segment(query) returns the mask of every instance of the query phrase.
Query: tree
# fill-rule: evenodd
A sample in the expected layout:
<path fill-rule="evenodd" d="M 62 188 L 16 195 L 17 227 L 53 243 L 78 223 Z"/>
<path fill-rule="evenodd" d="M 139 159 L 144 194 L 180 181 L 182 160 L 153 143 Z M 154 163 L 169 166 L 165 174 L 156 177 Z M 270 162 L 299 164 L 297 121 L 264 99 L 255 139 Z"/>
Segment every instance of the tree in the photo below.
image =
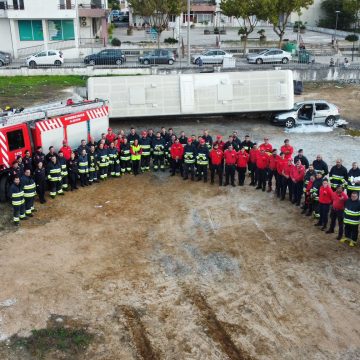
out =
<path fill-rule="evenodd" d="M 281 48 L 282 42 L 286 27 L 290 17 L 291 13 L 295 12 L 300 13 L 302 8 L 308 8 L 309 5 L 313 4 L 313 0 L 263 0 L 263 6 L 267 14 L 267 20 L 271 23 L 273 27 L 273 31 L 278 35 L 279 39 L 279 48 Z"/>
<path fill-rule="evenodd" d="M 186 8 L 186 0 L 130 0 L 129 5 L 135 15 L 139 15 L 143 17 L 148 21 L 150 25 L 157 33 L 158 47 L 160 47 L 160 40 L 161 34 L 168 26 L 171 16 L 179 16 Z"/>
<path fill-rule="evenodd" d="M 233 17 L 237 19 L 241 26 L 238 34 L 241 35 L 244 42 L 244 56 L 246 53 L 247 43 L 248 37 L 254 30 L 257 24 L 258 20 L 262 19 L 266 20 L 266 15 L 264 11 L 263 0 L 222 0 L 220 7 L 222 11 L 226 16 Z"/>
<path fill-rule="evenodd" d="M 109 0 L 108 3 L 108 7 L 113 10 L 120 10 L 120 8 L 119 1 L 117 0 Z"/>
<path fill-rule="evenodd" d="M 318 25 L 322 27 L 333 29 L 335 28 L 336 20 L 336 11 L 341 11 L 338 14 L 337 29 L 344 30 L 349 30 L 356 21 L 356 13 L 354 10 L 353 6 L 358 0 L 324 0 L 321 5 L 321 8 L 324 14 L 324 17 L 320 19 Z"/>

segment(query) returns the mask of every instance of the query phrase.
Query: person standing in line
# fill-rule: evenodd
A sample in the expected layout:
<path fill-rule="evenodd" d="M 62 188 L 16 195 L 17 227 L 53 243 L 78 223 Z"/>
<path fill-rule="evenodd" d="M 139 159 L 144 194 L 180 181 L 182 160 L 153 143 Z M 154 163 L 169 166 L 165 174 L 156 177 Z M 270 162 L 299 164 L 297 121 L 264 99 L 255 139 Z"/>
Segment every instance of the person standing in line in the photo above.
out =
<path fill-rule="evenodd" d="M 62 152 L 65 159 L 65 161 L 67 161 L 71 158 L 70 157 L 72 150 L 70 146 L 68 144 L 67 140 L 63 140 L 62 144 L 64 145 L 59 149 L 59 153 Z"/>
<path fill-rule="evenodd" d="M 104 143 L 100 142 L 96 151 L 98 158 L 99 174 L 99 178 L 103 181 L 107 179 L 108 173 L 109 161 L 108 150 L 104 148 Z"/>
<path fill-rule="evenodd" d="M 202 139 L 201 137 L 199 146 L 197 150 L 196 163 L 198 175 L 198 177 L 197 181 L 201 181 L 203 177 L 203 179 L 206 184 L 207 181 L 208 168 L 209 160 L 209 150 L 207 144 L 206 146 L 206 141 L 203 137 Z"/>
<path fill-rule="evenodd" d="M 300 160 L 302 165 L 304 165 L 306 170 L 307 169 L 309 168 L 309 163 L 308 159 L 304 156 L 303 151 L 303 149 L 299 149 L 298 151 L 298 155 L 296 155 L 294 159 L 294 163 L 296 164 L 298 160 Z"/>
<path fill-rule="evenodd" d="M 141 147 L 137 138 L 135 138 L 133 143 L 130 147 L 131 160 L 132 164 L 133 170 L 134 175 L 136 176 L 139 174 L 139 170 L 141 158 L 142 151 Z"/>
<path fill-rule="evenodd" d="M 165 143 L 165 137 L 161 137 L 161 133 L 157 132 L 155 137 L 152 142 L 153 163 L 154 172 L 155 171 L 159 171 L 157 170 L 161 169 L 161 171 L 165 171 L 164 159 Z"/>
<path fill-rule="evenodd" d="M 64 195 L 63 188 L 62 190 L 61 173 L 61 168 L 59 164 L 55 155 L 54 154 L 51 158 L 50 156 L 50 161 L 47 165 L 47 174 L 50 186 L 50 197 L 54 199 L 57 195 Z"/>
<path fill-rule="evenodd" d="M 149 171 L 150 169 L 151 148 L 151 139 L 147 136 L 147 132 L 146 131 L 142 131 L 140 140 L 139 141 L 140 146 L 142 150 L 141 159 L 141 170 L 142 172 Z"/>
<path fill-rule="evenodd" d="M 259 151 L 256 143 L 254 143 L 252 149 L 250 150 L 249 157 L 249 166 L 248 164 L 250 175 L 251 181 L 249 185 L 252 186 L 256 186 L 257 184 L 257 174 L 256 161 L 260 151 Z"/>
<path fill-rule="evenodd" d="M 347 193 L 349 197 L 351 197 L 351 193 L 355 191 L 356 192 L 360 193 L 360 169 L 355 161 L 352 164 L 352 168 L 349 170 L 348 175 Z"/>
<path fill-rule="evenodd" d="M 328 174 L 328 167 L 327 163 L 323 160 L 321 155 L 318 154 L 316 158 L 313 162 L 313 166 L 316 173 L 320 172 L 323 178 Z"/>
<path fill-rule="evenodd" d="M 358 235 L 358 230 L 360 222 L 360 208 L 359 193 L 354 191 L 353 191 L 350 198 L 346 201 L 345 205 L 344 214 L 345 234 L 345 238 L 342 239 L 341 242 L 349 241 L 349 246 L 353 247 L 357 245 Z"/>
<path fill-rule="evenodd" d="M 26 219 L 24 202 L 24 193 L 22 187 L 20 183 L 20 178 L 17 176 L 14 178 L 9 190 L 9 194 L 11 199 L 13 210 L 13 219 L 14 225 L 18 226 L 20 222 L 20 220 L 24 220 Z"/>
<path fill-rule="evenodd" d="M 293 196 L 292 203 L 296 205 L 296 206 L 300 206 L 303 191 L 305 171 L 305 166 L 301 164 L 303 163 L 299 160 L 296 164 L 292 169 L 291 176 L 293 191 Z"/>
<path fill-rule="evenodd" d="M 285 154 L 281 152 L 280 153 L 278 160 L 276 162 L 276 192 L 277 198 L 281 198 L 282 188 L 283 185 L 286 181 L 285 177 L 283 175 L 283 171 L 288 162 L 285 158 Z"/>
<path fill-rule="evenodd" d="M 245 151 L 248 153 L 250 153 L 250 149 L 251 150 L 253 146 L 253 142 L 250 140 L 250 136 L 249 135 L 245 135 L 244 141 L 242 142 L 240 146 L 245 148 Z"/>
<path fill-rule="evenodd" d="M 132 173 L 131 162 L 130 146 L 126 137 L 124 137 L 123 142 L 121 145 L 120 154 L 120 159 L 121 175 L 125 175 L 126 172 L 130 174 Z"/>
<path fill-rule="evenodd" d="M 42 204 L 46 203 L 45 195 L 46 183 L 46 172 L 42 162 L 37 163 L 37 167 L 34 172 L 34 178 L 36 186 L 36 191 L 38 195 L 40 203 Z"/>
<path fill-rule="evenodd" d="M 175 176 L 177 168 L 179 170 L 182 178 L 183 176 L 183 161 L 184 149 L 183 145 L 179 142 L 179 138 L 175 138 L 175 143 L 171 146 L 170 150 L 171 160 L 171 176 Z"/>
<path fill-rule="evenodd" d="M 332 207 L 330 213 L 330 220 L 331 220 L 329 229 L 325 232 L 328 234 L 334 233 L 336 223 L 336 219 L 338 222 L 338 235 L 337 240 L 341 240 L 343 235 L 343 224 L 344 216 L 345 202 L 347 201 L 348 197 L 344 191 L 342 186 L 338 185 L 336 189 L 332 194 Z"/>
<path fill-rule="evenodd" d="M 58 153 L 58 162 L 61 168 L 62 187 L 64 191 L 68 191 L 68 176 L 67 165 L 66 160 L 62 151 L 61 149 Z"/>
<path fill-rule="evenodd" d="M 34 205 L 34 201 L 36 193 L 36 185 L 34 180 L 31 176 L 31 172 L 30 169 L 26 169 L 24 174 L 20 180 L 22 189 L 24 194 L 23 194 L 25 205 L 25 212 L 26 216 L 31 217 L 33 217 L 32 211 L 33 213 L 35 210 Z"/>
<path fill-rule="evenodd" d="M 224 148 L 225 144 L 222 139 L 223 138 L 222 135 L 218 135 L 216 136 L 216 140 L 213 144 L 213 145 L 217 144 L 218 145 L 218 149 L 222 151 L 224 151 Z"/>
<path fill-rule="evenodd" d="M 33 155 L 33 165 L 36 169 L 38 167 L 38 163 L 41 162 L 42 162 L 44 169 L 46 166 L 45 159 L 45 155 L 42 150 L 42 147 L 40 146 L 39 145 L 36 149 L 35 153 Z"/>
<path fill-rule="evenodd" d="M 70 158 L 67 162 L 67 164 L 69 180 L 71 191 L 76 190 L 78 189 L 77 185 L 78 173 L 78 160 L 75 156 L 75 154 L 73 151 L 70 156 Z"/>
<path fill-rule="evenodd" d="M 238 152 L 237 153 L 237 158 L 236 167 L 238 175 L 238 180 L 239 186 L 244 186 L 244 184 L 247 168 L 248 163 L 249 159 L 249 155 L 246 150 L 244 146 L 240 145 L 241 147 L 240 151 Z"/>
<path fill-rule="evenodd" d="M 285 139 L 284 141 L 284 145 L 282 146 L 281 147 L 281 153 L 282 151 L 285 155 L 285 157 L 288 161 L 288 159 L 292 159 L 292 157 L 294 150 L 290 143 L 289 139 Z"/>
<path fill-rule="evenodd" d="M 269 156 L 265 151 L 265 149 L 261 149 L 260 152 L 257 157 L 256 161 L 256 165 L 258 173 L 258 181 L 256 189 L 262 189 L 262 191 L 265 191 L 266 185 L 266 172 L 268 167 L 269 161 Z"/>
<path fill-rule="evenodd" d="M 192 182 L 193 180 L 194 182 L 195 172 L 195 163 L 196 159 L 197 151 L 195 147 L 192 142 L 192 138 L 190 136 L 187 140 L 187 145 L 185 145 L 184 150 L 184 180 L 187 180 L 190 174 Z"/>
<path fill-rule="evenodd" d="M 329 173 L 329 179 L 331 186 L 331 187 L 335 191 L 338 185 L 346 186 L 348 179 L 348 172 L 346 168 L 342 165 L 342 160 L 337 158 L 336 162 L 336 166 L 335 164 L 331 169 Z"/>
<path fill-rule="evenodd" d="M 23 158 L 24 171 L 29 168 L 32 173 L 34 169 L 33 166 L 33 161 L 30 155 L 30 151 L 28 150 L 25 151 L 25 156 Z"/>
<path fill-rule="evenodd" d="M 206 140 L 205 141 L 205 144 L 210 152 L 211 148 L 212 150 L 213 141 L 212 137 L 209 135 L 209 131 L 207 129 L 203 131 L 202 139 Z"/>
<path fill-rule="evenodd" d="M 291 177 L 292 170 L 294 166 L 292 160 L 288 158 L 287 163 L 284 167 L 282 174 L 283 178 L 281 194 L 281 200 L 285 200 L 286 192 L 288 188 L 289 194 L 289 201 L 292 202 L 293 198 L 293 189 Z"/>
<path fill-rule="evenodd" d="M 277 163 L 280 157 L 281 156 L 277 155 L 277 149 L 273 149 L 272 151 L 272 155 L 269 158 L 269 160 L 267 172 L 267 177 L 268 187 L 267 192 L 272 192 L 272 180 L 275 176 L 275 181 L 277 176 L 276 166 L 277 168 Z"/>
<path fill-rule="evenodd" d="M 328 221 L 329 213 L 330 206 L 332 202 L 332 191 L 327 180 L 328 179 L 324 179 L 319 191 L 319 209 L 320 217 L 318 223 L 315 224 L 315 226 L 321 226 L 321 230 L 323 231 L 326 229 Z"/>
<path fill-rule="evenodd" d="M 83 149 L 81 153 L 78 157 L 78 171 L 80 179 L 80 183 L 81 187 L 88 186 L 88 174 L 89 170 L 88 157 L 87 153 L 85 149 Z"/>
<path fill-rule="evenodd" d="M 313 186 L 313 184 L 315 180 L 315 176 L 313 175 L 312 174 L 307 182 L 305 189 L 304 188 L 305 199 L 303 207 L 301 214 L 306 214 L 306 216 L 311 216 L 311 215 L 313 211 L 313 201 L 311 197 L 311 190 Z"/>
<path fill-rule="evenodd" d="M 224 151 L 225 167 L 225 182 L 224 186 L 228 186 L 230 182 L 233 187 L 235 187 L 235 173 L 237 158 L 237 153 L 234 149 L 232 144 L 230 144 L 228 148 Z"/>
<path fill-rule="evenodd" d="M 109 161 L 108 174 L 109 177 L 115 177 L 116 175 L 115 169 L 116 161 L 118 157 L 118 152 L 115 146 L 114 142 L 110 142 L 108 149 L 107 149 Z"/>
<path fill-rule="evenodd" d="M 264 143 L 262 143 L 259 147 L 259 151 L 263 150 L 269 155 L 271 155 L 273 147 L 272 146 L 270 142 L 269 143 L 269 139 L 268 137 L 264 137 Z"/>
<path fill-rule="evenodd" d="M 222 186 L 223 174 L 223 163 L 224 155 L 223 151 L 219 148 L 219 143 L 215 142 L 212 149 L 209 154 L 210 162 L 210 170 L 211 184 L 214 184 L 215 172 L 218 176 L 219 180 L 219 186 Z"/>
<path fill-rule="evenodd" d="M 90 145 L 90 149 L 88 154 L 89 174 L 89 185 L 91 185 L 98 182 L 97 175 L 97 158 L 98 158 L 97 154 L 95 150 L 95 146 L 94 145 Z"/>

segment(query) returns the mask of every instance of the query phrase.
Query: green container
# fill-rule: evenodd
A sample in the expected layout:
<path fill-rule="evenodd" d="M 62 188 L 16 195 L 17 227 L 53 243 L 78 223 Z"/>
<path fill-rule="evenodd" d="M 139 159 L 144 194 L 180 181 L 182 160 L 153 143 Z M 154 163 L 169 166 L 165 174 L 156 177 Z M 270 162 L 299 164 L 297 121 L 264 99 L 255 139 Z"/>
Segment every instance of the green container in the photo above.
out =
<path fill-rule="evenodd" d="M 297 49 L 297 45 L 296 43 L 288 42 L 284 44 L 282 48 L 283 50 L 288 52 L 292 54 L 295 54 Z"/>
<path fill-rule="evenodd" d="M 306 64 L 310 63 L 310 58 L 311 54 L 309 52 L 302 50 L 300 52 L 299 50 L 298 59 L 299 63 L 306 63 Z"/>

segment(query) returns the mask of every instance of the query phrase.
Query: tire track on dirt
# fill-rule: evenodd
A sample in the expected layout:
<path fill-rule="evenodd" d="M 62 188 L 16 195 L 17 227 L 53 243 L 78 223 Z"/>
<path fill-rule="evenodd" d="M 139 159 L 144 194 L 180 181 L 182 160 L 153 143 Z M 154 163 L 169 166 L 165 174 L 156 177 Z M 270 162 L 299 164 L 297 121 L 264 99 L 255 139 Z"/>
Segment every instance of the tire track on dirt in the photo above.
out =
<path fill-rule="evenodd" d="M 202 323 L 208 330 L 207 334 L 214 342 L 218 344 L 223 352 L 232 360 L 254 360 L 248 354 L 245 350 L 237 348 L 230 336 L 225 329 L 219 320 L 218 320 L 216 315 L 212 308 L 209 305 L 203 295 L 196 290 L 192 288 L 186 286 L 182 286 L 184 294 L 199 310 L 202 318 Z"/>
<path fill-rule="evenodd" d="M 130 332 L 136 351 L 138 359 L 145 360 L 159 360 L 160 358 L 156 351 L 154 350 L 148 337 L 144 326 L 140 318 L 138 311 L 133 307 L 126 305 L 118 306 L 116 310 L 117 314 L 121 312 L 124 316 Z"/>

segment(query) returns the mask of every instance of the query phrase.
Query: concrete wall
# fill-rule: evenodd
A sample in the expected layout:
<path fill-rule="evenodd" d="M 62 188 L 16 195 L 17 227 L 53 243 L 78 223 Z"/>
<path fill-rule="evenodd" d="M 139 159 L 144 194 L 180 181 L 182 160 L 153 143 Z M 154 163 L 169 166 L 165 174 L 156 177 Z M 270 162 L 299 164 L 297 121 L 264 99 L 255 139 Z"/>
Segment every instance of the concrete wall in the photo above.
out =
<path fill-rule="evenodd" d="M 1 19 L 0 20 L 0 29 L 1 39 L 0 50 L 3 51 L 13 54 L 13 50 L 10 27 L 9 20 L 5 18 Z"/>
<path fill-rule="evenodd" d="M 25 76 L 54 75 L 75 75 L 90 76 L 123 75 L 139 75 L 162 74 L 192 73 L 199 72 L 199 68 L 184 68 L 182 69 L 178 68 L 166 69 L 158 67 L 136 68 L 103 68 L 103 69 L 90 66 L 85 67 L 75 68 L 57 68 L 35 69 L 31 69 L 24 67 L 18 69 L 0 68 L 0 76 Z M 360 72 L 358 68 L 345 68 L 337 67 L 333 68 L 323 67 L 317 68 L 301 68 L 293 70 L 293 76 L 295 80 L 308 81 L 334 81 L 355 82 L 360 83 Z M 206 68 L 205 66 L 201 71 L 212 70 L 212 67 Z M 250 69 L 235 69 L 231 71 L 237 71 L 248 70 Z M 225 70 L 230 72 L 230 69 Z"/>

